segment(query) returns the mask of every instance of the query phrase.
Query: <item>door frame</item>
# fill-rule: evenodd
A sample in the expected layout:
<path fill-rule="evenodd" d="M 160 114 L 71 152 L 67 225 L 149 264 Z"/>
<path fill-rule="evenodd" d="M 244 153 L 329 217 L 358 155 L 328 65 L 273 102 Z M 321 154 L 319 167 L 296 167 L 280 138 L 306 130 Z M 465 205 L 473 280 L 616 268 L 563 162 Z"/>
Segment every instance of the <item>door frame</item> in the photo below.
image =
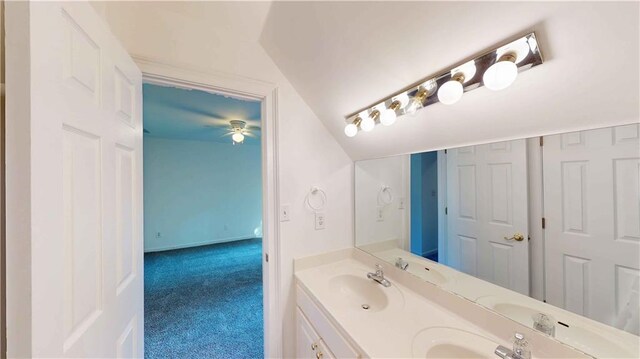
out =
<path fill-rule="evenodd" d="M 268 358 L 282 358 L 282 308 L 280 298 L 280 255 L 279 222 L 277 216 L 279 186 L 277 173 L 278 165 L 277 129 L 278 117 L 278 89 L 275 84 L 231 74 L 193 69 L 188 66 L 176 66 L 140 56 L 131 55 L 142 72 L 144 83 L 199 90 L 210 92 L 240 99 L 261 101 L 262 141 L 262 201 L 263 237 L 262 241 L 263 255 L 263 305 L 264 355 Z"/>

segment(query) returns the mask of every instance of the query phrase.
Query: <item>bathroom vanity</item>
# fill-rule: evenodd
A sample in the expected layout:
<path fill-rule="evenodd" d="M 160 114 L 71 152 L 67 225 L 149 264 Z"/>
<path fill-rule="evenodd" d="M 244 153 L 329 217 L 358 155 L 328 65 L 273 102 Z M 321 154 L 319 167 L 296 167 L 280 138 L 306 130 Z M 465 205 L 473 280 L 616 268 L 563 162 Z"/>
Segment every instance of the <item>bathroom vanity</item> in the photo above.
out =
<path fill-rule="evenodd" d="M 590 358 L 586 354 L 458 295 L 451 293 L 358 249 L 354 248 L 295 260 L 296 291 L 297 358 L 443 358 L 497 358 L 496 349 L 511 351 L 516 333 L 522 334 L 532 358 Z M 387 287 L 368 277 L 368 273 L 376 273 L 376 265 L 380 265 L 383 277 L 391 283 Z"/>

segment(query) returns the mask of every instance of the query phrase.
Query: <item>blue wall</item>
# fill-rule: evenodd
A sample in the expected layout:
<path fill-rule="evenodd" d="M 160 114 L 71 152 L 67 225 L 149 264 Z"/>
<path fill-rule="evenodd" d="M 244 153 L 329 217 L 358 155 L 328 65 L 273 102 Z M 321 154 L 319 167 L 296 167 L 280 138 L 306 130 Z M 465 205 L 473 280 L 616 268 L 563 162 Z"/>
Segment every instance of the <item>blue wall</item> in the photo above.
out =
<path fill-rule="evenodd" d="M 418 255 L 426 256 L 437 251 L 438 247 L 438 218 L 437 175 L 437 151 L 411 155 L 411 252 Z"/>
<path fill-rule="evenodd" d="M 230 140 L 226 143 L 164 139 L 144 136 L 144 239 L 145 251 L 152 251 L 177 248 L 249 238 L 260 236 L 262 211 L 261 149 L 260 145 L 232 145 Z"/>

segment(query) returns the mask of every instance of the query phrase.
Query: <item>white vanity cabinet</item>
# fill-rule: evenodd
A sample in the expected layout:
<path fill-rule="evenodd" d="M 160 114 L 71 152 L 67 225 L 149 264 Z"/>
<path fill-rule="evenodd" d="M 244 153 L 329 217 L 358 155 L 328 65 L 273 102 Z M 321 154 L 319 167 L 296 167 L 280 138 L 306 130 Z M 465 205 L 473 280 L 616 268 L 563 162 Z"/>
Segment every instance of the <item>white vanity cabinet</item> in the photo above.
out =
<path fill-rule="evenodd" d="M 322 359 L 335 358 L 322 339 L 312 326 L 299 308 L 298 308 L 296 313 L 297 327 L 297 337 L 296 358 L 301 359 Z"/>
<path fill-rule="evenodd" d="M 362 358 L 363 356 L 354 347 L 349 340 L 342 335 L 329 319 L 303 289 L 298 286 L 296 290 L 297 307 L 296 312 L 296 358 L 314 359 L 351 358 Z"/>

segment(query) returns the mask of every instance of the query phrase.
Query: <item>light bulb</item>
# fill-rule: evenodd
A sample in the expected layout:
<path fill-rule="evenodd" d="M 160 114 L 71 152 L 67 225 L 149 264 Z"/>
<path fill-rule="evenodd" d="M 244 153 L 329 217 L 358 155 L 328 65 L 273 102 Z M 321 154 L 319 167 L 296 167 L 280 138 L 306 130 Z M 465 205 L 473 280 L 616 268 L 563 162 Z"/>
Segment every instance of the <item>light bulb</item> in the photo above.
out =
<path fill-rule="evenodd" d="M 237 143 L 242 143 L 245 137 L 242 133 L 237 132 L 232 135 L 232 140 Z"/>
<path fill-rule="evenodd" d="M 488 89 L 496 91 L 504 89 L 510 86 L 515 80 L 518 74 L 518 68 L 514 61 L 515 61 L 515 57 L 511 55 L 504 55 L 500 60 L 488 68 L 483 75 L 483 83 Z"/>
<path fill-rule="evenodd" d="M 352 137 L 356 136 L 358 132 L 358 128 L 356 124 L 352 123 L 345 125 L 345 127 L 344 132 L 347 137 Z"/>
<path fill-rule="evenodd" d="M 389 126 L 395 123 L 397 117 L 396 113 L 393 109 L 389 108 L 390 109 L 382 110 L 380 113 L 380 123 L 385 126 Z"/>
<path fill-rule="evenodd" d="M 417 98 L 413 98 L 410 103 L 405 110 L 405 114 L 406 113 L 411 116 L 415 115 L 417 111 L 423 107 L 422 101 L 421 101 Z"/>
<path fill-rule="evenodd" d="M 360 124 L 360 127 L 363 131 L 368 132 L 372 130 L 375 126 L 375 120 L 370 116 L 366 116 L 362 121 Z"/>
<path fill-rule="evenodd" d="M 409 104 L 405 109 L 405 113 L 411 116 L 415 115 L 418 110 L 424 107 L 423 102 L 429 95 L 429 91 L 425 89 L 425 88 L 421 86 L 415 96 L 411 100 Z"/>
<path fill-rule="evenodd" d="M 446 105 L 450 105 L 455 103 L 459 101 L 462 96 L 464 91 L 462 83 L 454 77 L 455 78 L 445 83 L 439 88 L 438 93 L 438 98 L 440 102 Z"/>

